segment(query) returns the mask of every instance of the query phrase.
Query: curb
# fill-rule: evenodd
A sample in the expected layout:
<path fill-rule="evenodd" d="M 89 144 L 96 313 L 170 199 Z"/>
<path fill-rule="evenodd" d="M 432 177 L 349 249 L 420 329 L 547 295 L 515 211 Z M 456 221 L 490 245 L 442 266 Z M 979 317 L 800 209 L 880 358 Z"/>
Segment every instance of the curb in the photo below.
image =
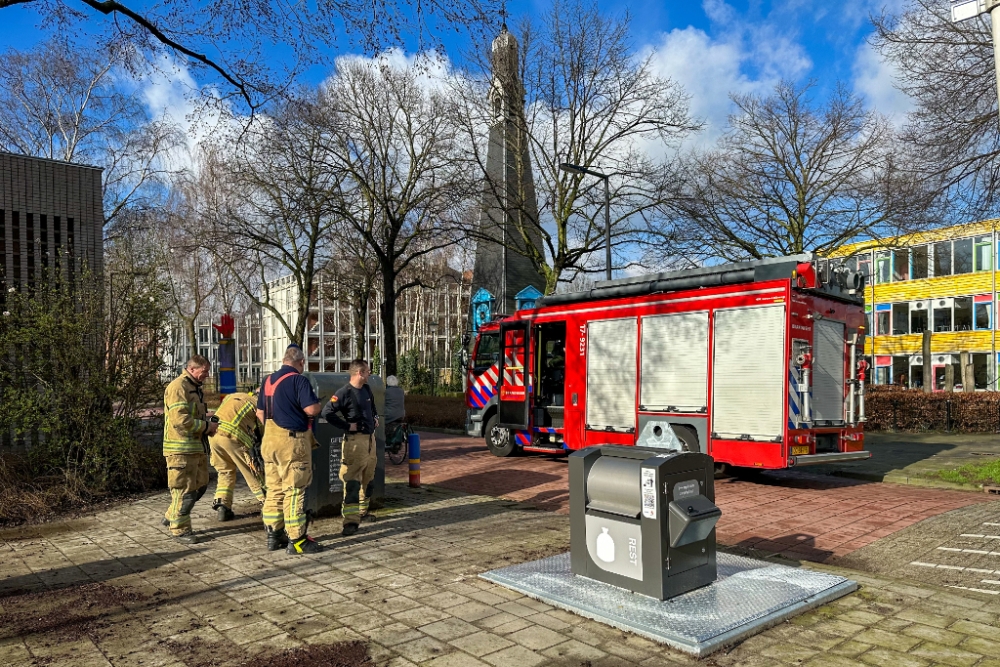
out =
<path fill-rule="evenodd" d="M 883 475 L 871 473 L 848 471 L 834 471 L 829 475 L 845 478 L 880 483 L 889 483 L 893 484 L 964 491 L 982 493 L 983 489 L 980 485 L 950 482 L 926 477 L 916 477 L 895 473 L 890 473 Z"/>

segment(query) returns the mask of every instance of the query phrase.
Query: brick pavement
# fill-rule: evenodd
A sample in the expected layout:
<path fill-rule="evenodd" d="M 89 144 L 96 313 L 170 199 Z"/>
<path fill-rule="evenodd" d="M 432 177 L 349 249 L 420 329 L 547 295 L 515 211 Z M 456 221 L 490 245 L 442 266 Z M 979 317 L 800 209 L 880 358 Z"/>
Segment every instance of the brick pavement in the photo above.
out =
<path fill-rule="evenodd" d="M 731 478 L 716 481 L 717 504 L 724 510 L 717 529 L 720 543 L 780 554 L 796 559 L 830 562 L 920 521 L 964 506 L 991 501 L 987 496 L 964 492 L 872 483 L 793 471 L 762 474 L 755 482 Z M 421 481 L 459 491 L 489 495 L 530 503 L 540 508 L 567 514 L 569 501 L 566 458 L 541 455 L 528 455 L 499 459 L 488 453 L 481 439 L 421 432 Z M 406 479 L 407 466 L 387 466 L 389 479 Z"/>
<path fill-rule="evenodd" d="M 363 640 L 379 667 L 613 667 L 657 667 L 701 663 L 715 667 L 774 666 L 950 665 L 976 667 L 1000 667 L 1000 600 L 988 596 L 822 566 L 858 580 L 863 588 L 857 593 L 774 627 L 702 662 L 653 642 L 553 608 L 477 578 L 485 570 L 566 550 L 569 522 L 564 514 L 534 511 L 512 502 L 430 488 L 415 490 L 390 483 L 383 517 L 351 539 L 333 538 L 340 521 L 320 519 L 312 531 L 331 548 L 316 557 L 298 557 L 264 551 L 259 519 L 246 513 L 252 506 L 248 490 L 237 490 L 238 522 L 216 525 L 206 502 L 195 508 L 194 525 L 212 539 L 191 548 L 176 544 L 158 524 L 167 496 L 163 494 L 73 521 L 0 533 L 0 663 L 14 667 L 53 665 L 80 667 L 113 666 L 222 667 L 274 648 Z M 9 596 L 15 591 L 46 589 L 101 581 L 132 594 L 107 606 L 105 622 L 65 627 L 41 624 L 18 632 L 11 630 Z"/>

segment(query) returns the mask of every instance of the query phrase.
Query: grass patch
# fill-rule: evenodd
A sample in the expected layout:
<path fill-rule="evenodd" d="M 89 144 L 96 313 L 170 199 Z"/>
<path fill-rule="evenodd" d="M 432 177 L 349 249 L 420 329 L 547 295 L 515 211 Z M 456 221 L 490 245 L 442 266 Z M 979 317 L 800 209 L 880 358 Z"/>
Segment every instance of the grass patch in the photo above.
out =
<path fill-rule="evenodd" d="M 937 471 L 933 476 L 949 482 L 965 484 L 986 484 L 993 485 L 1000 484 L 1000 458 L 988 462 L 967 464 L 955 469 Z"/>

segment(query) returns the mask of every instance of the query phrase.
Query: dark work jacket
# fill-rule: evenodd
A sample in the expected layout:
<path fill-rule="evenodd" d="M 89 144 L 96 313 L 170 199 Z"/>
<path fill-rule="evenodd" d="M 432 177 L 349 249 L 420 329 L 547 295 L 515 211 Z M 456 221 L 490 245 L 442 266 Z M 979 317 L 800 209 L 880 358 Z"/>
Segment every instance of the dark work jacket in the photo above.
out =
<path fill-rule="evenodd" d="M 367 384 L 360 389 L 355 389 L 349 382 L 334 394 L 322 411 L 322 416 L 331 424 L 349 433 L 351 424 L 358 424 L 357 433 L 370 434 L 374 433 L 377 414 L 373 393 Z"/>

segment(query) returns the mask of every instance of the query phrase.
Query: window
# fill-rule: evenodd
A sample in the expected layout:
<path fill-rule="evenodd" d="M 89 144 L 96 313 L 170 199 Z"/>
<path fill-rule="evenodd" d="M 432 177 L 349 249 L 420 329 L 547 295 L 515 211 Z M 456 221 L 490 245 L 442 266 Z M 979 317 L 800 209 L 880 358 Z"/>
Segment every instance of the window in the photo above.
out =
<path fill-rule="evenodd" d="M 992 236 L 981 236 L 974 239 L 974 271 L 987 271 L 992 270 Z"/>
<path fill-rule="evenodd" d="M 990 330 L 992 327 L 992 295 L 975 296 L 974 313 L 974 328 L 977 330 Z"/>
<path fill-rule="evenodd" d="M 929 277 L 928 272 L 929 265 L 928 263 L 929 257 L 928 255 L 929 247 L 925 245 L 916 247 L 911 250 L 911 277 L 914 279 L 921 279 Z"/>
<path fill-rule="evenodd" d="M 954 312 L 953 319 L 955 331 L 970 331 L 973 327 L 973 301 L 972 297 L 958 297 L 954 299 Z"/>
<path fill-rule="evenodd" d="M 956 239 L 953 243 L 953 274 L 960 274 L 971 273 L 973 270 L 973 238 Z"/>
<path fill-rule="evenodd" d="M 200 343 L 204 344 L 208 344 L 208 330 L 203 327 L 199 327 L 199 339 Z"/>
<path fill-rule="evenodd" d="M 870 334 L 874 332 L 872 318 L 872 314 L 870 306 L 867 306 L 865 311 L 866 327 L 865 331 Z"/>
<path fill-rule="evenodd" d="M 892 318 L 893 326 L 892 333 L 895 335 L 908 334 L 909 312 L 909 304 L 905 302 L 903 303 L 897 303 L 892 305 Z"/>
<path fill-rule="evenodd" d="M 972 358 L 973 370 L 975 389 L 980 390 L 984 390 L 989 388 L 989 374 L 988 367 L 990 354 L 982 353 L 973 353 Z"/>
<path fill-rule="evenodd" d="M 952 249 L 950 241 L 935 243 L 933 247 L 934 261 L 934 277 L 952 275 L 952 266 L 951 262 L 952 256 Z"/>
<path fill-rule="evenodd" d="M 910 313 L 910 333 L 915 334 L 921 334 L 928 328 L 928 309 L 925 302 L 919 302 L 911 304 Z"/>
<path fill-rule="evenodd" d="M 477 345 L 473 365 L 473 373 L 479 374 L 487 370 L 495 363 L 499 362 L 500 352 L 500 348 L 499 333 L 482 334 Z"/>
<path fill-rule="evenodd" d="M 881 310 L 876 313 L 876 335 L 891 335 L 890 320 L 890 316 L 891 314 L 889 310 Z"/>
<path fill-rule="evenodd" d="M 892 366 L 881 366 L 876 368 L 876 384 L 883 385 L 890 384 L 890 377 L 892 370 Z"/>
<path fill-rule="evenodd" d="M 866 284 L 870 284 L 872 273 L 872 267 L 871 265 L 872 261 L 870 253 L 865 253 L 857 257 L 857 271 L 864 275 Z"/>
<path fill-rule="evenodd" d="M 952 331 L 952 305 L 950 300 L 935 300 L 934 305 L 933 312 L 934 332 L 945 332 Z"/>
<path fill-rule="evenodd" d="M 903 281 L 909 279 L 909 251 L 905 249 L 893 251 L 893 281 Z"/>
<path fill-rule="evenodd" d="M 876 284 L 883 284 L 891 281 L 891 264 L 892 260 L 890 252 L 884 251 L 876 254 L 875 260 L 876 264 Z"/>

